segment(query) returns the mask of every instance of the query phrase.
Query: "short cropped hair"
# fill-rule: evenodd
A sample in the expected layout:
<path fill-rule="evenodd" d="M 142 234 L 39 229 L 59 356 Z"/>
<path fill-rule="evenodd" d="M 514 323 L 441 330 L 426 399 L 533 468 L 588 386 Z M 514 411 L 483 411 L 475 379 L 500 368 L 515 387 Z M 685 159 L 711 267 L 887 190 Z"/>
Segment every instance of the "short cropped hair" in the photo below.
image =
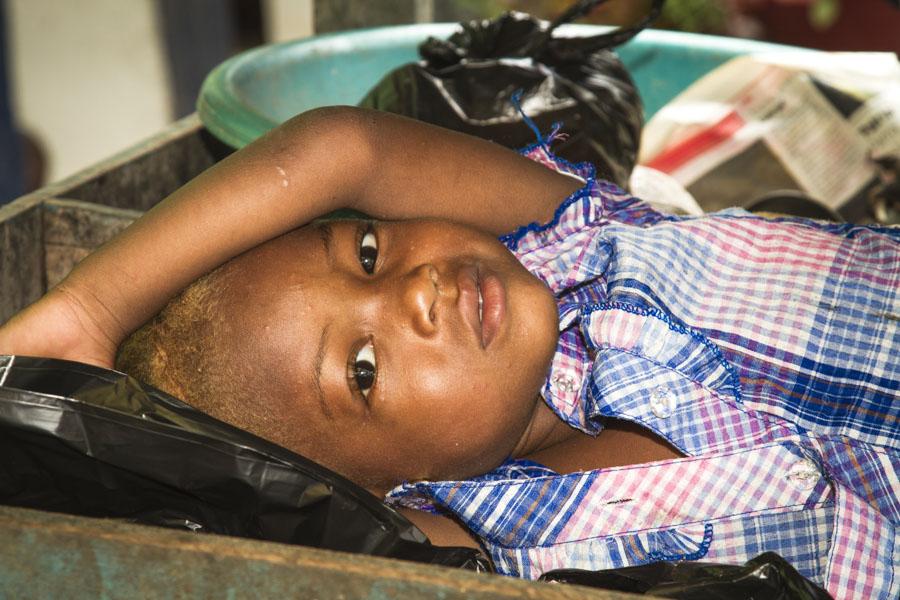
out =
<path fill-rule="evenodd" d="M 116 369 L 174 396 L 213 417 L 281 445 L 291 447 L 290 430 L 277 413 L 280 403 L 273 401 L 271 390 L 263 388 L 266 380 L 241 351 L 239 337 L 228 326 L 228 312 L 222 305 L 230 280 L 230 263 L 226 264 L 198 280 L 169 302 L 161 312 L 126 339 L 119 349 L 115 362 Z"/>

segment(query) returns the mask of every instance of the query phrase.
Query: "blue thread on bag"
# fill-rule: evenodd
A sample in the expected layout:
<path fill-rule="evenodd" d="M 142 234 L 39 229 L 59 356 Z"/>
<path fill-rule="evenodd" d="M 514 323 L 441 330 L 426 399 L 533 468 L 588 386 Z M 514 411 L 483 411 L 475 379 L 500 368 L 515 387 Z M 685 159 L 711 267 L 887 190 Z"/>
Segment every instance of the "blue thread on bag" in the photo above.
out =
<path fill-rule="evenodd" d="M 551 132 L 547 137 L 543 136 L 537 125 L 524 111 L 521 104 L 523 91 L 520 87 L 512 95 L 510 99 L 511 102 L 521 116 L 526 124 L 534 133 L 539 145 L 543 146 L 549 153 L 549 145 L 558 134 L 562 126 L 562 122 L 554 122 L 551 126 Z"/>

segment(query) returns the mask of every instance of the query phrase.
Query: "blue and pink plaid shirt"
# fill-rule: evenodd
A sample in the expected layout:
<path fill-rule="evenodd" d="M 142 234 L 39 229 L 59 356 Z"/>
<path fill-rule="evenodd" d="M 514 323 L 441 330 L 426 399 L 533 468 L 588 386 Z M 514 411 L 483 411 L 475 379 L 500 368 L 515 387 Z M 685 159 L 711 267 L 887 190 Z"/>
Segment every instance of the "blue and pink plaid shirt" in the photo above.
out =
<path fill-rule="evenodd" d="M 562 475 L 529 461 L 513 460 L 474 480 L 408 483 L 389 493 L 389 503 L 451 512 L 481 539 L 498 572 L 532 578 L 555 568 L 607 569 L 663 560 L 696 560 L 740 564 L 764 551 L 777 551 L 807 577 L 827 588 L 837 598 L 897 598 L 900 594 L 900 364 L 900 231 L 788 219 L 762 220 L 737 209 L 699 218 L 665 217 L 612 185 L 595 179 L 590 166 L 563 163 L 538 144 L 525 152 L 533 159 L 586 180 L 586 185 L 563 203 L 550 224 L 526 226 L 502 239 L 519 260 L 557 295 L 561 335 L 542 396 L 563 421 L 588 433 L 599 434 L 606 416 L 643 424 L 681 450 L 686 458 Z"/>

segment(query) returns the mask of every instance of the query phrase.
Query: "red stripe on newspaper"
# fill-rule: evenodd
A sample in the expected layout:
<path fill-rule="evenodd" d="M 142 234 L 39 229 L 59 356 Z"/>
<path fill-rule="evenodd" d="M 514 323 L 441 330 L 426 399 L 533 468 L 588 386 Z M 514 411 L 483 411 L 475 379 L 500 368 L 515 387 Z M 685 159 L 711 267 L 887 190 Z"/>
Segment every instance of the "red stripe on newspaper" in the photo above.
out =
<path fill-rule="evenodd" d="M 667 173 L 671 173 L 689 161 L 716 146 L 729 140 L 735 132 L 744 126 L 745 122 L 735 111 L 731 111 L 718 122 L 681 141 L 662 152 L 645 166 Z"/>

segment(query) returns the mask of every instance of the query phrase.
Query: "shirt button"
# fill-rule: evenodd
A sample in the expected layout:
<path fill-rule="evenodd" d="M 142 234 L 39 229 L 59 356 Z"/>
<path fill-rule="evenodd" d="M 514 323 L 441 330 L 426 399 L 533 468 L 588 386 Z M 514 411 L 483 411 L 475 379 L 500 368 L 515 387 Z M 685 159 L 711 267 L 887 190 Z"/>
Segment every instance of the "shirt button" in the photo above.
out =
<path fill-rule="evenodd" d="M 802 490 L 810 490 L 816 485 L 820 477 L 818 469 L 815 463 L 808 459 L 803 459 L 793 464 L 788 471 L 787 479 Z"/>
<path fill-rule="evenodd" d="M 663 386 L 658 386 L 652 390 L 650 397 L 650 408 L 655 416 L 662 419 L 671 416 L 675 409 L 677 404 L 675 396 L 671 393 L 669 389 Z"/>
<path fill-rule="evenodd" d="M 561 373 L 553 376 L 553 382 L 560 391 L 570 393 L 574 392 L 576 388 L 575 378 L 571 374 Z"/>

